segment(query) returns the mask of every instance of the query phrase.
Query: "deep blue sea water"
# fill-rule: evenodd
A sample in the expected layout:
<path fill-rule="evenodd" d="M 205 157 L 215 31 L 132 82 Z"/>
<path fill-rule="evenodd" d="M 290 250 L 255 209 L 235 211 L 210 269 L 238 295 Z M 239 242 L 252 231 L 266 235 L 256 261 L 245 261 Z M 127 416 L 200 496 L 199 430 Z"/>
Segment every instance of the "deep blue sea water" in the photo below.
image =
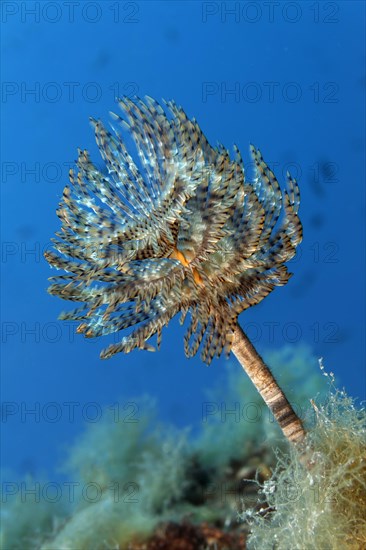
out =
<path fill-rule="evenodd" d="M 1 181 L 2 271 L 2 399 L 4 403 L 2 465 L 23 474 L 43 470 L 49 474 L 60 460 L 60 451 L 78 435 L 87 420 L 98 419 L 100 407 L 120 402 L 120 410 L 136 397 L 146 393 L 156 397 L 162 418 L 178 426 L 199 425 L 205 390 L 223 377 L 229 367 L 224 356 L 207 367 L 197 358 L 186 360 L 183 350 L 183 331 L 175 320 L 164 332 L 160 353 L 135 352 L 102 362 L 98 357 L 104 341 L 87 341 L 56 318 L 66 304 L 46 293 L 47 279 L 52 273 L 42 255 L 60 224 L 55 212 L 78 146 L 89 149 L 94 160 L 100 162 L 88 116 L 109 120 L 109 111 L 117 109 L 115 96 L 136 94 L 176 100 L 190 116 L 196 117 L 211 143 L 221 142 L 230 149 L 235 142 L 248 163 L 250 142 L 258 147 L 283 184 L 287 168 L 300 182 L 302 201 L 300 210 L 305 238 L 291 267 L 294 276 L 286 287 L 277 289 L 259 305 L 243 314 L 239 320 L 261 352 L 288 344 L 307 343 L 353 397 L 365 398 L 365 74 L 364 2 L 183 2 L 179 1 L 25 2 L 3 1 L 2 6 L 2 177 Z"/>

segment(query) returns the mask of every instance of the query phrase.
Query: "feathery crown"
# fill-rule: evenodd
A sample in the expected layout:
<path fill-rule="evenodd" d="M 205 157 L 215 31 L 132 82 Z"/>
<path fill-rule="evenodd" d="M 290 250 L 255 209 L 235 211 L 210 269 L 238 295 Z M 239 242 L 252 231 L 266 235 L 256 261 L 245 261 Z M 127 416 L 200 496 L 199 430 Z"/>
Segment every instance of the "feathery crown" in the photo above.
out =
<path fill-rule="evenodd" d="M 49 292 L 64 299 L 82 303 L 81 307 L 62 314 L 59 318 L 80 321 L 77 331 L 88 337 L 95 337 L 135 327 L 131 333 L 102 352 L 101 357 L 107 358 L 118 352 L 129 352 L 135 348 L 154 349 L 147 342 L 155 333 L 160 346 L 162 328 L 179 312 L 183 312 L 181 322 L 190 313 L 190 323 L 185 336 L 185 354 L 192 357 L 201 345 L 201 357 L 208 364 L 225 349 L 229 352 L 238 315 L 244 310 L 258 303 L 277 286 L 285 285 L 290 276 L 284 263 L 292 258 L 302 238 L 302 227 L 298 215 L 300 196 L 296 181 L 288 174 L 286 191 L 281 190 L 276 178 L 263 159 L 259 150 L 250 147 L 257 175 L 250 184 L 245 178 L 243 161 L 236 147 L 234 160 L 222 145 L 211 147 L 195 119 L 189 119 L 183 110 L 172 101 L 166 103 L 166 111 L 151 97 L 144 100 L 123 98 L 120 103 L 125 119 L 113 114 L 116 121 L 129 130 L 136 146 L 139 161 L 134 162 L 117 132 L 109 133 L 100 121 L 92 120 L 98 145 L 107 170 L 102 172 L 90 160 L 87 151 L 78 151 L 77 173 L 70 171 L 71 186 L 66 186 L 57 213 L 63 226 L 53 241 L 56 252 L 46 252 L 45 257 L 52 266 L 64 270 L 68 274 L 53 277 Z"/>

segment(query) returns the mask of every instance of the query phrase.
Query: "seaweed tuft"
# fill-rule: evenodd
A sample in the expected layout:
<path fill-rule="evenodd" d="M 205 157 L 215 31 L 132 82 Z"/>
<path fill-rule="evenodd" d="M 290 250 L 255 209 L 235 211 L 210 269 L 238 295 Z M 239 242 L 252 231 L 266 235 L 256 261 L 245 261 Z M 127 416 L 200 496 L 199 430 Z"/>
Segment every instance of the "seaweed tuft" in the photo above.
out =
<path fill-rule="evenodd" d="M 355 401 L 344 392 L 335 388 L 333 380 L 331 376 L 331 387 L 327 402 L 319 405 L 313 404 L 315 415 L 315 425 L 308 431 L 306 459 L 293 448 L 286 454 L 279 451 L 277 465 L 272 477 L 261 485 L 260 489 L 262 504 L 257 511 L 247 510 L 240 516 L 251 524 L 251 535 L 248 542 L 248 548 L 254 550 L 284 549 L 325 548 L 354 550 L 366 547 L 366 412 L 364 408 L 357 408 Z"/>

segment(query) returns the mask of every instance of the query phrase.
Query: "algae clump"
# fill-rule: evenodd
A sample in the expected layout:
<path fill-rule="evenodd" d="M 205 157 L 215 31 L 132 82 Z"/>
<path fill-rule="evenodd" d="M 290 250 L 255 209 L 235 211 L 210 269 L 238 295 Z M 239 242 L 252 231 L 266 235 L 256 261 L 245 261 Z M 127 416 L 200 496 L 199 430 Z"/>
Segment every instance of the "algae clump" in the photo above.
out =
<path fill-rule="evenodd" d="M 251 524 L 251 534 L 248 541 L 248 548 L 252 550 L 286 549 L 301 550 L 313 549 L 352 550 L 360 550 L 366 547 L 366 413 L 364 408 L 357 408 L 353 399 L 343 391 L 335 389 L 332 381 L 332 387 L 326 403 L 318 406 L 313 403 L 316 419 L 314 427 L 309 430 L 306 443 L 307 447 L 304 455 L 300 455 L 296 450 L 290 449 L 288 454 L 278 453 L 278 461 L 273 476 L 262 484 L 260 489 L 263 505 L 259 511 L 247 510 L 240 516 Z"/>

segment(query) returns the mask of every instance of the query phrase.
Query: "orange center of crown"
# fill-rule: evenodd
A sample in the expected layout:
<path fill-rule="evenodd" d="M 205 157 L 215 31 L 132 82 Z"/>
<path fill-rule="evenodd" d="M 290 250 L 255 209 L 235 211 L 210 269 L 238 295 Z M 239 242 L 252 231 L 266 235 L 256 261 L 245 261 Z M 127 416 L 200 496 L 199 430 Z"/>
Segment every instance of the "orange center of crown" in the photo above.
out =
<path fill-rule="evenodd" d="M 170 259 L 175 259 L 181 262 L 181 263 L 184 267 L 188 267 L 189 263 L 183 253 L 176 248 L 175 247 L 173 251 L 170 255 Z M 204 283 L 199 273 L 195 267 L 192 268 L 193 277 L 195 282 L 195 283 L 200 285 Z"/>

